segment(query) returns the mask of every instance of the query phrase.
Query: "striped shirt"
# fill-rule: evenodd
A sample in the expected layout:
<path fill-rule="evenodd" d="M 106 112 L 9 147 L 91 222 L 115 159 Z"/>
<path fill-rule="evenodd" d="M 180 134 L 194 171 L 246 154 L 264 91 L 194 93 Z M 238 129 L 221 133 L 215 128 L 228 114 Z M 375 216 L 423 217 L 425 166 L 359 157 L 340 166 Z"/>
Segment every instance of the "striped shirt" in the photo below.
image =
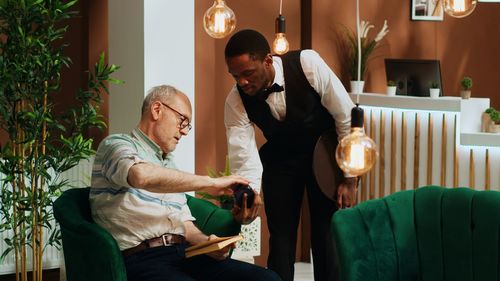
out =
<path fill-rule="evenodd" d="M 130 134 L 116 134 L 108 136 L 99 145 L 93 166 L 92 175 L 92 182 L 90 192 L 90 203 L 92 215 L 95 222 L 110 232 L 117 242 L 121 250 L 127 249 L 135 246 L 147 239 L 158 237 L 166 233 L 185 235 L 184 222 L 195 220 L 187 205 L 187 200 L 184 193 L 155 193 L 132 187 L 127 180 L 129 168 L 138 163 L 147 163 L 159 165 L 168 168 L 176 169 L 171 154 L 164 155 L 160 147 L 136 127 Z"/>

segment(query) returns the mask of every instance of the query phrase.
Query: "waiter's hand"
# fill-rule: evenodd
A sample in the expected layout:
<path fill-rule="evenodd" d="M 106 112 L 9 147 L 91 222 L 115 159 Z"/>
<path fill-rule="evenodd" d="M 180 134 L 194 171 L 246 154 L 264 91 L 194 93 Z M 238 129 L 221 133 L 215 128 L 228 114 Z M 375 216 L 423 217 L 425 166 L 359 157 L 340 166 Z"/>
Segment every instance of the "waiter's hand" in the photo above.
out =
<path fill-rule="evenodd" d="M 339 209 L 348 208 L 355 206 L 357 203 L 357 192 L 358 178 L 356 177 L 352 177 L 350 178 L 345 178 L 344 180 L 339 186 L 337 190 L 337 206 Z"/>
<path fill-rule="evenodd" d="M 247 193 L 243 194 L 242 208 L 235 204 L 233 207 L 232 212 L 234 218 L 238 223 L 243 224 L 248 224 L 252 222 L 258 215 L 259 210 L 263 204 L 262 198 L 259 193 L 252 189 L 255 195 L 252 207 L 250 208 L 247 207 Z"/>

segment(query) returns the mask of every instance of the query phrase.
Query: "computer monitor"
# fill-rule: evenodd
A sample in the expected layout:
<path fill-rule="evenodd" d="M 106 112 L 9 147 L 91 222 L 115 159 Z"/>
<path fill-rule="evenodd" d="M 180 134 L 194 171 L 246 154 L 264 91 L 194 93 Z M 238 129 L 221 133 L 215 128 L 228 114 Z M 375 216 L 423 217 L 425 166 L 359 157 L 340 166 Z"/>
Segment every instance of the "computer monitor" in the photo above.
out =
<path fill-rule="evenodd" d="M 430 96 L 429 90 L 432 82 L 434 81 L 438 82 L 441 96 L 444 94 L 441 77 L 440 64 L 439 60 L 429 60 L 407 59 L 385 59 L 385 65 L 387 81 L 391 80 L 397 83 L 397 88 L 396 95 L 419 96 Z"/>

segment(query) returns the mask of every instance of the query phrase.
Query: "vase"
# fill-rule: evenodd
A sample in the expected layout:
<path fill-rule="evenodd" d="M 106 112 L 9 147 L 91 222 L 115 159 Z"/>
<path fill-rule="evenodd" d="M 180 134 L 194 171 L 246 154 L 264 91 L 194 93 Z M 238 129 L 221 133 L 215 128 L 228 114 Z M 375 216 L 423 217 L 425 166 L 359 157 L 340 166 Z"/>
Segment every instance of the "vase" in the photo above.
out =
<path fill-rule="evenodd" d="M 489 114 L 485 112 L 483 112 L 481 116 L 481 132 L 487 132 L 489 131 L 489 127 L 492 122 L 491 118 Z"/>
<path fill-rule="evenodd" d="M 387 95 L 390 96 L 394 96 L 396 95 L 397 87 L 395 86 L 387 86 Z"/>
<path fill-rule="evenodd" d="M 351 93 L 355 94 L 359 94 L 363 93 L 364 83 L 364 81 L 360 81 L 354 80 L 356 81 L 351 80 L 353 81 L 350 81 L 350 85 Z"/>
<path fill-rule="evenodd" d="M 471 91 L 469 90 L 461 90 L 460 92 L 462 100 L 463 99 L 469 99 L 471 96 Z"/>
<path fill-rule="evenodd" d="M 431 88 L 429 89 L 430 93 L 430 97 L 433 98 L 438 98 L 440 93 L 440 89 L 438 88 Z"/>

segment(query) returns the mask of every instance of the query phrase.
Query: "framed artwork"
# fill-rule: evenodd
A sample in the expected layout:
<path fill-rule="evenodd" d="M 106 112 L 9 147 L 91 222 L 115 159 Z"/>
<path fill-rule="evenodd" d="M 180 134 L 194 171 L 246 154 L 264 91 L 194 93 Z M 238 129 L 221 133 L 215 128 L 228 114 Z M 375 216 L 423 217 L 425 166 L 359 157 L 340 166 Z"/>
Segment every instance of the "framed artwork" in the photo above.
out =
<path fill-rule="evenodd" d="M 500 3 L 500 0 L 479 0 L 479 2 L 489 2 L 494 3 L 495 2 Z"/>
<path fill-rule="evenodd" d="M 442 0 L 411 0 L 411 20 L 437 21 L 443 21 L 443 11 Z"/>

